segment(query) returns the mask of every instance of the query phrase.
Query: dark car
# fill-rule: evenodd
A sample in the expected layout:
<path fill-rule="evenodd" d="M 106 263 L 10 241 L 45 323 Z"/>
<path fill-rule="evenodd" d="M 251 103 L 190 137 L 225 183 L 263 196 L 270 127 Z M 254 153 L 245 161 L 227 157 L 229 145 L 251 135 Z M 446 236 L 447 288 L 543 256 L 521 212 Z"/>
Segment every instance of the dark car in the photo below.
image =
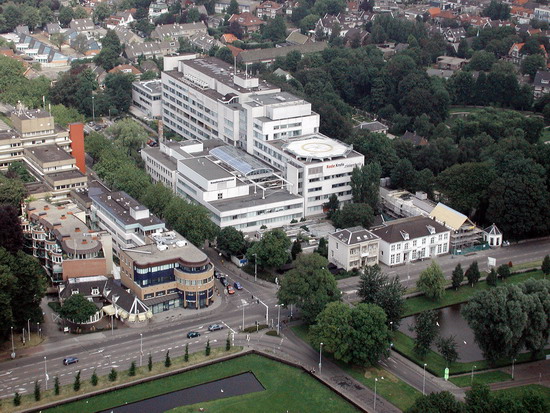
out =
<path fill-rule="evenodd" d="M 199 337 L 200 335 L 200 333 L 195 331 L 192 331 L 187 333 L 187 338 L 192 338 Z"/>
<path fill-rule="evenodd" d="M 223 329 L 223 326 L 219 324 L 213 324 L 208 327 L 209 332 L 210 331 L 214 331 Z"/>
<path fill-rule="evenodd" d="M 243 288 L 241 284 L 239 283 L 241 282 L 235 282 L 234 284 L 234 288 L 237 290 L 242 290 Z"/>
<path fill-rule="evenodd" d="M 215 270 L 214 273 L 215 278 L 219 279 L 223 274 L 224 273 L 219 272 L 221 271 Z"/>
<path fill-rule="evenodd" d="M 220 277 L 219 279 L 220 281 L 224 287 L 227 287 L 229 284 L 226 278 L 221 276 Z"/>
<path fill-rule="evenodd" d="M 64 359 L 63 362 L 64 365 L 68 365 L 76 363 L 80 360 L 79 359 L 75 357 L 68 357 Z"/>

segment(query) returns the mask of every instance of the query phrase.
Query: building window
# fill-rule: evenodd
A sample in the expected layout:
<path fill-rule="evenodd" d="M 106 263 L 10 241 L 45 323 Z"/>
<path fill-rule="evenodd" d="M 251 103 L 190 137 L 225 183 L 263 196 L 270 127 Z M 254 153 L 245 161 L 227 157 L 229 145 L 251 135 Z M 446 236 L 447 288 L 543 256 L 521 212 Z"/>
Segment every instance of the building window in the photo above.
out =
<path fill-rule="evenodd" d="M 223 199 L 223 193 L 218 193 L 217 198 L 218 199 Z"/>

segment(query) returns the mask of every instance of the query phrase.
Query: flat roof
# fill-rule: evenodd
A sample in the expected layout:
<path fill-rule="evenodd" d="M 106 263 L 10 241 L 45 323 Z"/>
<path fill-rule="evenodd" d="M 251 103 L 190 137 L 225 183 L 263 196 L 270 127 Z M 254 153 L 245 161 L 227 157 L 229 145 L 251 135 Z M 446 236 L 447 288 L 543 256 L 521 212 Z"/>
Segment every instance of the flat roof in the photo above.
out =
<path fill-rule="evenodd" d="M 251 101 L 245 103 L 250 105 L 261 106 L 279 104 L 286 104 L 294 102 L 299 102 L 310 103 L 299 97 L 288 92 L 275 92 L 277 93 L 261 94 L 255 94 L 250 97 Z"/>
<path fill-rule="evenodd" d="M 263 191 L 258 187 L 256 194 L 252 185 L 249 194 L 244 196 L 213 201 L 209 202 L 211 206 L 220 212 L 238 211 L 255 207 L 268 205 L 274 203 L 279 203 L 287 201 L 296 201 L 303 204 L 303 197 L 289 193 L 285 190 L 276 190 L 266 189 L 264 198 Z"/>
<path fill-rule="evenodd" d="M 149 237 L 146 245 L 123 250 L 138 266 L 154 266 L 157 262 L 173 261 L 177 260 L 191 264 L 206 264 L 209 260 L 206 254 L 188 241 L 176 231 L 171 231 Z"/>
<path fill-rule="evenodd" d="M 203 156 L 201 157 L 180 160 L 181 163 L 195 172 L 201 176 L 208 180 L 223 179 L 223 178 L 236 177 L 228 171 L 208 158 Z"/>
<path fill-rule="evenodd" d="M 23 120 L 37 118 L 44 118 L 53 116 L 49 112 L 39 109 L 29 110 L 31 109 L 27 109 L 25 110 L 16 110 L 12 112 L 12 116 L 13 115 Z"/>
<path fill-rule="evenodd" d="M 331 160 L 337 158 L 348 158 L 362 155 L 353 150 L 353 147 L 321 134 L 311 134 L 292 139 L 282 139 L 265 142 L 291 155 L 296 159 L 308 162 Z"/>
<path fill-rule="evenodd" d="M 24 149 L 31 153 L 35 158 L 44 163 L 47 162 L 55 162 L 69 160 L 75 160 L 68 152 L 56 145 L 40 145 Z"/>
<path fill-rule="evenodd" d="M 74 170 L 66 171 L 47 174 L 45 178 L 51 179 L 56 181 L 61 180 L 65 180 L 81 178 L 85 178 L 87 179 L 86 175 L 79 171 L 81 170 Z"/>
<path fill-rule="evenodd" d="M 134 82 L 134 85 L 140 88 L 148 90 L 150 93 L 155 94 L 161 94 L 162 90 L 162 81 L 159 79 L 155 79 L 157 80 L 141 81 Z"/>
<path fill-rule="evenodd" d="M 160 163 L 167 169 L 171 171 L 177 171 L 177 165 L 175 161 L 171 157 L 164 153 L 160 151 L 160 148 L 156 147 L 157 148 L 147 147 L 142 149 L 142 152 L 144 152 Z"/>
<path fill-rule="evenodd" d="M 271 167 L 249 154 L 233 146 L 226 145 L 215 148 L 210 151 L 210 154 L 228 165 L 233 169 L 246 176 L 250 175 L 267 174 L 272 174 L 273 170 Z"/>

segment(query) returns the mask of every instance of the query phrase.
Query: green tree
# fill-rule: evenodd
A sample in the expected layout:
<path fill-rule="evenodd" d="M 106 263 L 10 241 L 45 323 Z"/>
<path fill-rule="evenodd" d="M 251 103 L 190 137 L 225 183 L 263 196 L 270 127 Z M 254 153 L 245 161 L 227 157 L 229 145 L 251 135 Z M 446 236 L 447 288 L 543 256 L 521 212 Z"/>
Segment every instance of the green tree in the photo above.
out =
<path fill-rule="evenodd" d="M 435 301 L 439 301 L 442 297 L 444 293 L 445 289 L 445 278 L 441 268 L 436 261 L 432 261 L 432 262 L 428 268 L 421 272 L 419 279 L 416 284 L 417 288 L 425 294 L 429 298 Z"/>
<path fill-rule="evenodd" d="M 414 352 L 422 358 L 427 354 L 432 344 L 438 335 L 437 318 L 437 313 L 432 310 L 422 312 L 416 316 L 416 323 L 412 329 L 415 334 Z"/>
<path fill-rule="evenodd" d="M 324 351 L 333 354 L 335 359 L 363 366 L 376 364 L 380 358 L 387 354 L 390 338 L 385 313 L 381 308 L 373 304 L 366 304 L 362 303 L 352 308 L 342 302 L 332 302 L 327 305 L 317 318 L 317 323 L 311 327 L 310 336 L 317 345 L 322 342 Z"/>
<path fill-rule="evenodd" d="M 460 263 L 455 267 L 455 268 L 452 273 L 452 287 L 456 289 L 458 289 L 461 285 L 464 279 L 464 273 Z"/>
<path fill-rule="evenodd" d="M 64 302 L 59 312 L 60 316 L 65 319 L 70 320 L 76 323 L 82 323 L 88 321 L 98 310 L 94 303 L 89 301 L 81 294 L 74 294 L 67 298 Z"/>
<path fill-rule="evenodd" d="M 226 351 L 229 351 L 231 349 L 231 345 L 230 334 L 229 331 L 226 339 L 226 348 L 225 346 Z"/>
<path fill-rule="evenodd" d="M 111 6 L 107 3 L 99 3 L 94 7 L 93 12 L 93 19 L 95 23 L 99 23 L 102 22 L 109 17 L 112 13 Z"/>
<path fill-rule="evenodd" d="M 414 187 L 416 179 L 416 172 L 410 160 L 406 159 L 400 159 L 397 163 L 391 173 L 391 183 L 392 187 L 397 188 L 406 189 L 410 189 Z"/>
<path fill-rule="evenodd" d="M 153 365 L 152 355 L 153 354 L 149 353 L 148 360 L 148 371 L 152 371 Z"/>
<path fill-rule="evenodd" d="M 135 376 L 136 374 L 136 365 L 135 361 L 132 361 L 128 371 L 128 376 Z"/>
<path fill-rule="evenodd" d="M 377 305 L 383 309 L 387 317 L 388 323 L 391 323 L 396 329 L 400 322 L 403 313 L 404 301 L 403 296 L 405 289 L 401 284 L 397 276 L 391 279 L 384 273 L 378 265 L 364 267 L 360 275 L 358 290 L 358 294 L 361 298 L 362 302 L 367 303 L 371 303 Z"/>
<path fill-rule="evenodd" d="M 492 286 L 496 286 L 497 284 L 498 278 L 497 273 L 493 267 L 490 271 L 486 278 L 486 281 L 488 285 Z"/>
<path fill-rule="evenodd" d="M 17 209 L 19 209 L 22 201 L 26 195 L 27 192 L 23 184 L 20 180 L 13 179 L 9 179 L 0 174 L 0 204 L 8 204 L 12 206 Z"/>
<path fill-rule="evenodd" d="M 287 305 L 293 304 L 300 308 L 305 322 L 309 324 L 313 323 L 318 315 L 329 302 L 339 301 L 341 294 L 337 287 L 336 281 L 334 277 L 328 270 L 328 260 L 315 253 L 300 255 L 295 262 L 295 268 L 289 271 L 282 280 L 277 295 L 279 302 L 286 306 Z"/>
<path fill-rule="evenodd" d="M 67 41 L 67 38 L 65 34 L 66 33 L 55 33 L 50 36 L 50 41 L 53 45 L 57 47 L 60 52 L 62 47 Z"/>
<path fill-rule="evenodd" d="M 45 5 L 41 5 L 39 9 L 39 13 L 41 25 L 43 26 L 54 21 L 55 17 L 53 12 L 51 8 Z"/>
<path fill-rule="evenodd" d="M 316 250 L 314 251 L 318 254 L 326 258 L 328 258 L 328 244 L 325 238 L 323 237 L 321 238 L 320 238 L 318 246 Z"/>
<path fill-rule="evenodd" d="M 166 368 L 169 368 L 171 365 L 171 359 L 169 353 L 169 349 L 166 353 L 165 359 L 165 363 L 164 364 Z"/>
<path fill-rule="evenodd" d="M 230 16 L 234 14 L 239 14 L 239 6 L 237 0 L 231 0 L 229 5 L 226 11 L 226 15 L 227 14 Z"/>
<path fill-rule="evenodd" d="M 75 376 L 75 377 L 73 385 L 73 390 L 76 392 L 80 390 L 81 384 L 80 379 L 81 373 L 80 369 Z"/>
<path fill-rule="evenodd" d="M 41 25 L 41 19 L 39 11 L 36 7 L 25 7 L 23 13 L 22 17 L 23 23 L 29 27 L 29 30 L 33 31 L 38 27 Z"/>
<path fill-rule="evenodd" d="M 303 34 L 305 34 L 309 31 L 315 29 L 316 24 L 320 18 L 319 15 L 313 14 L 309 14 L 300 21 L 299 26 L 300 29 Z"/>
<path fill-rule="evenodd" d="M 482 14 L 483 16 L 487 16 L 494 20 L 506 20 L 510 18 L 510 6 L 504 2 L 495 0 L 491 0 L 490 4 L 485 8 L 483 9 Z"/>
<path fill-rule="evenodd" d="M 117 372 L 114 368 L 112 368 L 108 376 L 109 381 L 113 382 L 117 380 L 118 373 Z"/>
<path fill-rule="evenodd" d="M 437 349 L 446 362 L 448 366 L 458 360 L 459 356 L 457 350 L 457 344 L 454 336 L 450 336 L 446 338 L 442 337 L 439 337 L 436 342 Z"/>
<path fill-rule="evenodd" d="M 466 272 L 466 277 L 468 281 L 472 286 L 478 282 L 481 276 L 478 265 L 477 261 L 474 261 L 469 267 Z"/>
<path fill-rule="evenodd" d="M 151 212 L 161 218 L 164 218 L 164 212 L 172 199 L 174 195 L 171 189 L 165 186 L 161 182 L 157 182 L 157 183 L 149 186 L 143 195 L 140 200 L 144 205 L 148 207 Z M 86 139 L 90 139 L 90 135 L 89 137 Z"/>
<path fill-rule="evenodd" d="M 285 40 L 287 35 L 286 34 L 286 25 L 283 17 L 278 15 L 274 19 L 270 19 L 262 28 L 262 36 L 264 39 L 268 39 L 274 42 L 280 42 Z"/>
<path fill-rule="evenodd" d="M 35 401 L 40 401 L 41 397 L 41 392 L 40 385 L 37 379 L 34 384 L 34 397 Z"/>
<path fill-rule="evenodd" d="M 543 70 L 545 67 L 545 58 L 540 54 L 534 54 L 525 57 L 521 63 L 521 73 L 526 74 L 530 76 L 531 80 L 533 80 L 538 70 Z"/>
<path fill-rule="evenodd" d="M 62 127 L 67 127 L 71 123 L 84 122 L 84 116 L 78 112 L 77 108 L 69 108 L 61 104 L 57 105 L 53 105 L 51 108 L 51 113 L 55 119 L 55 123 Z"/>
<path fill-rule="evenodd" d="M 209 339 L 207 339 L 207 341 L 205 349 L 205 354 L 208 358 L 209 354 L 210 356 L 211 350 Z"/>
<path fill-rule="evenodd" d="M 489 52 L 483 51 L 476 51 L 472 56 L 468 65 L 468 68 L 472 70 L 489 71 L 497 60 L 494 54 Z"/>
<path fill-rule="evenodd" d="M 20 211 L 11 205 L 6 205 L 0 204 L 0 228 L 3 228 L 0 232 L 0 247 L 5 249 L 13 255 L 23 248 L 23 234 L 21 225 L 19 219 Z"/>
<path fill-rule="evenodd" d="M 247 251 L 246 255 L 249 261 L 253 261 L 253 257 L 261 267 L 275 268 L 284 264 L 288 261 L 291 242 L 285 232 L 280 229 L 273 229 L 263 234 L 262 239 L 258 242 L 253 244 Z"/>
<path fill-rule="evenodd" d="M 59 9 L 59 13 L 58 17 L 59 21 L 62 26 L 67 27 L 71 21 L 74 17 L 74 13 L 72 7 L 64 6 L 63 6 Z"/>
<path fill-rule="evenodd" d="M 244 234 L 240 231 L 232 227 L 223 227 L 217 237 L 217 245 L 218 249 L 222 251 L 229 256 L 233 255 L 235 256 L 240 254 L 244 252 L 246 247 L 246 242 L 244 238 Z"/>
<path fill-rule="evenodd" d="M 59 395 L 60 394 L 60 390 L 59 377 L 57 376 L 55 376 L 54 381 L 54 393 L 55 395 Z"/>
<path fill-rule="evenodd" d="M 544 275 L 549 275 L 550 273 L 550 255 L 546 255 L 543 260 L 542 264 L 541 269 Z M 507 267 L 509 272 L 509 268 L 506 264 L 506 269 Z"/>
<path fill-rule="evenodd" d="M 426 394 L 416 398 L 414 404 L 405 411 L 405 413 L 464 413 L 464 409 L 462 403 L 456 400 L 453 394 L 447 391 L 443 392 Z"/>
<path fill-rule="evenodd" d="M 334 194 L 331 194 L 326 204 L 323 205 L 324 210 L 326 211 L 327 217 L 328 219 L 332 219 L 333 214 L 337 212 L 339 209 L 339 201 L 337 195 L 333 193 Z"/>
<path fill-rule="evenodd" d="M 220 47 L 216 53 L 215 57 L 228 63 L 232 63 L 233 61 L 233 56 L 231 50 L 227 47 L 223 46 L 225 47 Z"/>
<path fill-rule="evenodd" d="M 180 197 L 174 196 L 166 208 L 164 215 L 166 222 L 175 230 L 181 234 L 192 243 L 197 246 L 202 246 L 206 240 L 214 240 L 217 234 L 217 228 L 210 218 L 210 214 L 208 210 L 202 206 L 191 204 Z"/>
<path fill-rule="evenodd" d="M 109 107 L 112 112 L 114 108 L 117 113 L 127 113 L 132 102 L 132 84 L 135 80 L 135 76 L 131 74 L 119 72 L 120 73 L 109 73 L 106 77 L 104 82 L 105 88 L 104 96 L 108 96 L 108 106 L 107 110 L 103 110 L 103 113 L 108 113 Z"/>
<path fill-rule="evenodd" d="M 13 402 L 14 406 L 20 406 L 21 404 L 21 397 L 19 393 L 17 392 L 16 391 L 14 397 Z"/>
<path fill-rule="evenodd" d="M 497 272 L 498 275 L 503 281 L 510 276 L 511 272 L 510 273 L 510 268 L 507 264 L 503 264 L 498 267 Z"/>
<path fill-rule="evenodd" d="M 187 342 L 185 349 L 184 360 L 186 362 L 190 361 L 189 360 L 189 347 Z"/>
<path fill-rule="evenodd" d="M 302 252 L 301 241 L 298 239 L 296 239 L 292 244 L 291 252 L 292 260 L 295 260 L 300 253 Z"/>
<path fill-rule="evenodd" d="M 95 387 L 98 383 L 98 376 L 95 369 L 94 370 L 90 380 L 91 385 Z"/>
<path fill-rule="evenodd" d="M 378 212 L 380 178 L 382 170 L 380 164 L 373 162 L 362 166 L 361 168 L 357 167 L 353 169 L 350 183 L 352 191 L 353 201 L 356 203 L 365 203 L 369 205 L 374 212 Z"/>
<path fill-rule="evenodd" d="M 125 118 L 117 122 L 108 128 L 106 132 L 112 136 L 116 144 L 125 149 L 129 155 L 133 151 L 137 152 L 144 146 L 149 139 L 149 136 L 147 132 L 140 124 L 129 118 Z"/>
<path fill-rule="evenodd" d="M 96 64 L 102 67 L 107 71 L 111 70 L 114 67 L 119 64 L 122 47 L 120 41 L 118 37 L 114 31 L 109 29 L 106 34 L 105 37 L 101 39 L 102 44 L 102 48 L 99 54 L 95 56 L 94 61 Z"/>
<path fill-rule="evenodd" d="M 368 229 L 371 226 L 374 219 L 374 213 L 369 204 L 363 203 L 345 203 L 343 208 L 335 212 L 332 216 L 332 220 L 335 227 L 340 228 L 348 228 L 357 226 L 361 226 Z"/>

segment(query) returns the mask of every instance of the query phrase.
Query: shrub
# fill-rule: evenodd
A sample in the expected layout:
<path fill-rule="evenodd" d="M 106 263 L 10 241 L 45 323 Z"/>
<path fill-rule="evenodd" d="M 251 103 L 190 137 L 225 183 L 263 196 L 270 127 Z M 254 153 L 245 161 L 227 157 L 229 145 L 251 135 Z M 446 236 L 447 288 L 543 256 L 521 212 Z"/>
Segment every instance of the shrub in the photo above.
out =
<path fill-rule="evenodd" d="M 128 375 L 131 376 L 135 376 L 136 374 L 136 365 L 135 361 L 132 361 L 128 371 Z"/>
<path fill-rule="evenodd" d="M 80 390 L 81 385 L 80 380 L 81 371 L 79 370 L 76 375 L 75 378 L 73 385 L 73 388 L 75 392 Z"/>
<path fill-rule="evenodd" d="M 166 368 L 169 368 L 171 365 L 171 359 L 169 355 L 169 349 L 166 354 L 165 360 L 165 364 L 164 362 Z"/>
<path fill-rule="evenodd" d="M 149 353 L 148 362 L 148 370 L 151 371 L 153 367 L 153 364 L 152 357 L 151 353 Z"/>
<path fill-rule="evenodd" d="M 117 371 L 113 368 L 112 368 L 108 376 L 109 381 L 113 382 L 117 380 L 117 375 L 118 375 Z"/>
<path fill-rule="evenodd" d="M 59 379 L 57 375 L 54 379 L 54 393 L 55 395 L 59 395 L 60 393 L 60 388 Z"/>
<path fill-rule="evenodd" d="M 97 386 L 98 382 L 98 378 L 95 368 L 91 377 L 90 381 L 92 385 L 93 386 Z"/>
<path fill-rule="evenodd" d="M 40 401 L 41 397 L 40 386 L 39 382 L 36 380 L 34 384 L 34 397 L 35 401 Z"/>
<path fill-rule="evenodd" d="M 267 332 L 266 331 L 266 335 L 273 336 L 278 336 L 277 331 L 275 330 L 271 330 Z"/>
<path fill-rule="evenodd" d="M 205 351 L 205 355 L 208 356 L 210 355 L 211 351 L 209 340 L 208 338 L 206 345 Z"/>
<path fill-rule="evenodd" d="M 21 397 L 19 393 L 17 391 L 14 396 L 13 402 L 14 406 L 19 406 L 21 403 Z"/>
<path fill-rule="evenodd" d="M 187 362 L 189 361 L 189 346 L 190 345 L 186 344 L 184 357 L 184 361 Z"/>

